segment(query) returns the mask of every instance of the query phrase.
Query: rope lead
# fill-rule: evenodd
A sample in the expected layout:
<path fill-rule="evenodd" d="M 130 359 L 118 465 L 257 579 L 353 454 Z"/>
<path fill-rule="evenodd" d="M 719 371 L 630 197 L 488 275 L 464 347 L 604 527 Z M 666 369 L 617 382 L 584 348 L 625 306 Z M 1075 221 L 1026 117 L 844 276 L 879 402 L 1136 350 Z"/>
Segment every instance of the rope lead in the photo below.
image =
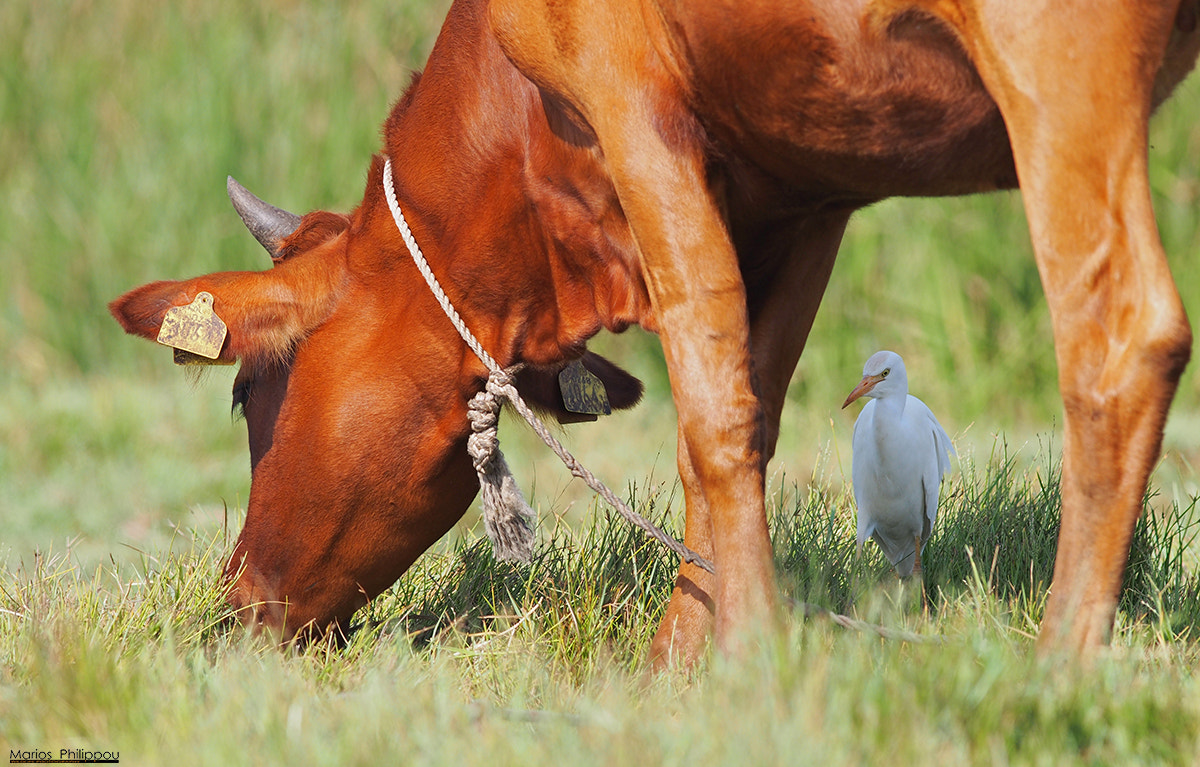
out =
<path fill-rule="evenodd" d="M 522 496 L 498 446 L 497 425 L 499 410 L 504 400 L 508 400 L 575 476 L 584 480 L 592 490 L 599 494 L 624 518 L 673 551 L 685 561 L 715 574 L 713 564 L 667 534 L 634 511 L 581 465 L 554 437 L 533 413 L 513 385 L 510 376 L 482 347 L 453 306 L 430 268 L 408 226 L 395 196 L 391 162 L 389 157 L 385 161 L 383 184 L 388 204 L 398 229 L 416 265 L 434 296 L 462 338 L 490 371 L 485 388 L 470 400 L 467 410 L 473 433 L 468 439 L 468 449 L 479 477 L 483 499 L 485 529 L 492 543 L 497 558 L 529 562 L 532 556 L 536 515 Z"/>

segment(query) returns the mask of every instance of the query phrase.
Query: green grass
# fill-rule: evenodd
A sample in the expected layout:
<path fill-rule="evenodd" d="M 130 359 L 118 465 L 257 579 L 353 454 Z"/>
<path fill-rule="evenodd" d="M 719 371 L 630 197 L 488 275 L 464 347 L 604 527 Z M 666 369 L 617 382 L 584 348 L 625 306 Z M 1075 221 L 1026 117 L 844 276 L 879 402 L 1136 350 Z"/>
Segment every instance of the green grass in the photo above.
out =
<path fill-rule="evenodd" d="M 249 464 L 244 425 L 233 423 L 230 411 L 230 369 L 212 373 L 208 379 L 196 385 L 181 377 L 149 383 L 130 377 L 90 377 L 84 380 L 52 379 L 38 385 L 23 381 L 0 385 L 0 509 L 5 525 L 0 537 L 0 565 L 31 561 L 33 554 L 62 553 L 69 543 L 77 559 L 87 567 L 111 559 L 122 562 L 137 560 L 140 551 L 157 550 L 170 540 L 175 526 L 223 524 L 227 507 L 235 518 L 249 496 Z"/>
<path fill-rule="evenodd" d="M 61 554 L 0 575 L 0 735 L 12 748 L 85 747 L 117 750 L 132 764 L 258 762 L 446 764 L 481 758 L 500 764 L 563 763 L 857 763 L 939 761 L 1028 764 L 1190 764 L 1200 743 L 1200 693 L 1193 675 L 1196 577 L 1172 562 L 1196 524 L 1194 504 L 1145 516 L 1112 648 L 1086 669 L 1036 657 L 1029 637 L 1041 615 L 1046 586 L 1040 560 L 1055 534 L 1057 479 L 1053 463 L 1021 470 L 1001 446 L 986 464 L 957 475 L 926 558 L 931 608 L 922 612 L 912 584 L 899 585 L 872 546 L 855 560 L 853 515 L 844 495 L 820 486 L 782 488 L 773 495 L 773 534 L 785 594 L 919 635 L 917 643 L 881 639 L 871 631 L 849 631 L 790 607 L 783 628 L 737 665 L 715 659 L 701 676 L 644 676 L 643 658 L 675 566 L 668 555 L 601 509 L 586 526 L 543 529 L 535 560 L 528 566 L 496 563 L 485 541 L 472 536 L 441 544 L 362 614 L 348 647 L 285 654 L 228 631 L 215 575 L 227 548 L 217 528 L 181 530 L 170 547 L 131 565 L 82 570 Z M 675 526 L 678 510 L 670 490 L 649 496 L 633 491 L 640 511 Z M 985 557 L 996 533 L 1015 524 L 1027 531 Z"/>

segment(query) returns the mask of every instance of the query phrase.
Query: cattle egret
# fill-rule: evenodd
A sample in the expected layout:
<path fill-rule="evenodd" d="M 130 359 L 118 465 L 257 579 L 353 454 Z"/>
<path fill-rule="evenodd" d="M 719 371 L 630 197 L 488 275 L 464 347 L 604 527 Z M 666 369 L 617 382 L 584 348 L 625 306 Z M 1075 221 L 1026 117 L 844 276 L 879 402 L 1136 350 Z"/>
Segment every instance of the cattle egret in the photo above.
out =
<path fill-rule="evenodd" d="M 843 409 L 864 395 L 871 400 L 863 408 L 855 424 L 852 441 L 852 472 L 853 490 L 858 513 L 857 545 L 860 552 L 867 537 L 873 537 L 901 578 L 921 571 L 920 553 L 931 533 L 936 517 L 941 479 L 950 468 L 949 455 L 956 453 L 948 436 L 930 409 L 919 399 L 909 394 L 905 367 L 901 356 L 892 351 L 878 351 L 864 364 L 863 377 L 844 402 Z"/>

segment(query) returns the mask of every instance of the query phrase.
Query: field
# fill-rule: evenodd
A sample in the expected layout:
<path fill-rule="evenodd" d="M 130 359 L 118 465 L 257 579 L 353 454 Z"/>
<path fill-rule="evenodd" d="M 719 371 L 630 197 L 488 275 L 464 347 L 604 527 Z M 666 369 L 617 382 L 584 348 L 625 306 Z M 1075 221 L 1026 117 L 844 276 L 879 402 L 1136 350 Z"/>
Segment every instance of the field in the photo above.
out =
<path fill-rule="evenodd" d="M 673 562 L 615 523 L 512 421 L 501 428 L 502 445 L 542 519 L 538 558 L 530 568 L 493 563 L 473 514 L 372 608 L 347 649 L 282 655 L 224 633 L 216 573 L 241 523 L 249 482 L 244 426 L 229 417 L 229 369 L 193 382 L 173 366 L 167 351 L 122 335 L 104 304 L 140 282 L 218 270 L 266 268 L 266 259 L 229 208 L 223 182 L 230 173 L 266 200 L 297 211 L 356 205 L 383 117 L 433 43 L 446 3 L 285 4 L 14 1 L 0 9 L 0 474 L 0 750 L 118 749 L 124 763 L 450 763 L 478 757 L 496 763 L 910 763 L 920 760 L 1007 764 L 1186 764 L 1200 762 L 1200 690 L 1197 686 L 1196 465 L 1200 458 L 1200 375 L 1193 364 L 1184 375 L 1135 551 L 1112 650 L 1085 669 L 1031 652 L 1052 562 L 1057 516 L 1057 377 L 1046 311 L 1018 195 L 886 202 L 855 216 L 791 392 L 769 486 L 779 575 L 792 602 L 782 629 L 742 666 L 714 662 L 697 676 L 644 677 L 641 659 L 668 591 Z M 963 455 L 927 557 L 929 607 L 889 577 L 875 552 L 853 558 L 853 508 L 846 491 L 854 409 L 838 410 L 868 354 L 885 347 L 905 355 L 913 390 L 934 408 Z M 598 339 L 595 347 L 648 382 L 648 398 L 635 412 L 567 431 L 563 439 L 591 469 L 677 531 L 682 513 L 674 478 L 674 416 L 655 338 L 634 331 Z M 1200 78 L 1192 77 L 1154 119 L 1151 176 L 1161 234 L 1189 314 L 1200 317 Z M 868 626 L 846 630 L 803 606 L 807 602 L 915 636 L 884 638 Z"/>

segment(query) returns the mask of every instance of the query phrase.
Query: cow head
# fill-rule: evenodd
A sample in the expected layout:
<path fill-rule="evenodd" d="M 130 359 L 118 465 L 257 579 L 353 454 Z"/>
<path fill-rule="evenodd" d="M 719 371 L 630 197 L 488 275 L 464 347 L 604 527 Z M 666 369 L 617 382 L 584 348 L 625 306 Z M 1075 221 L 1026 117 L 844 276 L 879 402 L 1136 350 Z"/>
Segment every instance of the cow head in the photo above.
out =
<path fill-rule="evenodd" d="M 351 613 L 392 584 L 422 552 L 459 520 L 479 488 L 466 448 L 468 399 L 481 387 L 485 372 L 458 336 L 413 269 L 396 258 L 395 237 L 368 223 L 368 204 L 348 216 L 316 211 L 300 218 L 256 199 L 230 178 L 229 194 L 247 227 L 272 255 L 273 267 L 267 271 L 214 273 L 178 282 L 156 282 L 138 288 L 112 302 L 109 309 L 127 332 L 154 340 L 169 308 L 189 304 L 201 290 L 213 294 L 213 309 L 229 328 L 220 359 L 242 363 L 234 385 L 234 401 L 247 420 L 252 466 L 252 483 L 246 521 L 225 571 L 230 601 L 243 622 L 284 642 L 345 628 Z M 573 420 L 563 409 L 555 378 L 567 358 L 523 369 L 516 382 L 526 399 L 566 421 Z M 641 396 L 641 383 L 604 359 L 578 349 L 586 366 L 605 383 L 613 407 L 630 408 Z"/>

